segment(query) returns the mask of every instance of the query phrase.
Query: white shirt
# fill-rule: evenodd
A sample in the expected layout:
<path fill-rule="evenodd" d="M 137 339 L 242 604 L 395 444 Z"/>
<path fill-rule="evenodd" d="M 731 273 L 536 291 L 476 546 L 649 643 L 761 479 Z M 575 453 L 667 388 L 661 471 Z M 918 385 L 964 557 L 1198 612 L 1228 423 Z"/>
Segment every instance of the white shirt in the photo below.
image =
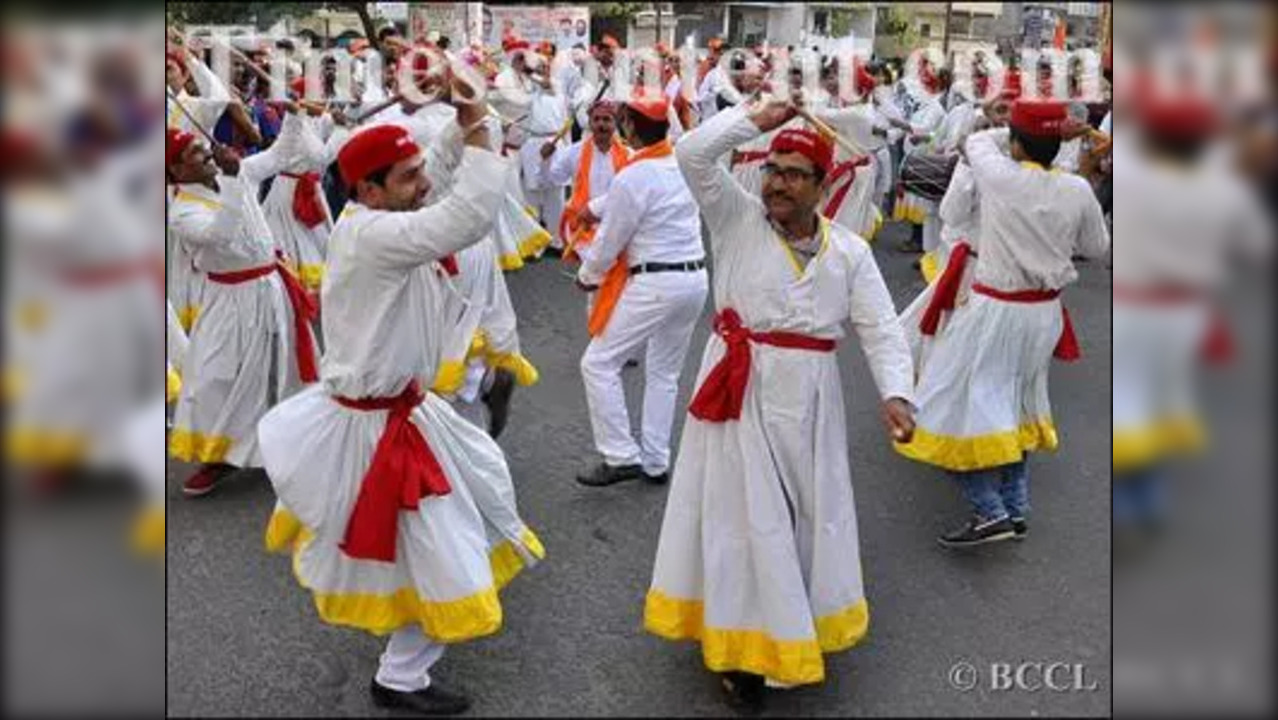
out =
<path fill-rule="evenodd" d="M 601 216 L 604 201 L 615 174 L 610 153 L 595 146 L 589 172 L 590 208 L 592 213 Z M 549 166 L 546 176 L 548 182 L 555 185 L 564 186 L 572 183 L 579 167 L 583 143 L 594 142 L 593 136 L 588 135 L 581 140 L 565 148 L 557 148 L 554 154 L 547 162 Z"/>
<path fill-rule="evenodd" d="M 452 191 L 439 202 L 411 212 L 376 211 L 351 201 L 335 226 L 328 243 L 327 270 L 321 292 L 324 311 L 322 320 L 326 349 L 321 366 L 321 378 L 330 392 L 351 397 L 397 395 L 413 377 L 428 388 L 434 377 L 447 327 L 443 314 L 445 288 L 434 261 L 479 241 L 490 229 L 502 195 L 502 184 L 495 181 L 504 169 L 499 157 L 488 151 L 468 147 L 462 150 L 459 131 L 446 133 L 432 150 L 437 154 L 461 153 L 461 159 Z"/>
<path fill-rule="evenodd" d="M 613 179 L 604 201 L 602 219 L 594 240 L 583 252 L 583 261 L 579 276 L 585 284 L 597 284 L 624 249 L 631 267 L 646 262 L 682 262 L 703 259 L 700 217 L 697 206 L 673 156 L 646 160 L 628 166 Z"/>
<path fill-rule="evenodd" d="M 705 122 L 719 112 L 717 101 L 718 95 L 726 86 L 730 86 L 718 64 L 708 70 L 697 90 L 697 103 L 699 111 L 700 123 Z"/>
<path fill-rule="evenodd" d="M 1082 177 L 1045 170 L 1035 165 L 1018 163 L 1003 151 L 1008 141 L 1008 129 L 997 128 L 972 134 L 966 142 L 966 154 L 980 198 L 981 233 L 976 247 L 980 256 L 974 275 L 975 281 L 1005 291 L 1058 289 L 1076 280 L 1078 276 L 1071 259 L 1074 254 L 1097 258 L 1106 252 L 1110 239 L 1101 209 L 1089 184 Z"/>
<path fill-rule="evenodd" d="M 1256 259 L 1267 255 L 1274 229 L 1256 192 L 1227 165 L 1205 160 L 1188 167 L 1156 162 L 1145 155 L 1138 144 L 1115 145 L 1113 171 L 1114 193 L 1122 192 L 1123 201 L 1112 213 L 1114 228 L 1113 268 L 1115 285 L 1146 287 L 1168 285 L 1208 290 L 1221 287 L 1227 280 L 1230 260 L 1242 258 Z"/>

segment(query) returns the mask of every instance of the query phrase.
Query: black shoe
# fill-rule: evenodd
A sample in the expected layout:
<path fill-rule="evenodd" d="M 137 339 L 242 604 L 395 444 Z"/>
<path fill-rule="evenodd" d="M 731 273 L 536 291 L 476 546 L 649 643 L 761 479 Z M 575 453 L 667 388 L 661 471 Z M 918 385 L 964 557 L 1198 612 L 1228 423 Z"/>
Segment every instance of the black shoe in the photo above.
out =
<path fill-rule="evenodd" d="M 645 471 L 643 474 L 643 480 L 648 483 L 654 485 L 666 485 L 669 481 L 669 471 L 664 471 L 658 474 L 650 474 Z"/>
<path fill-rule="evenodd" d="M 594 487 L 602 487 L 624 481 L 637 479 L 643 476 L 642 467 L 637 464 L 618 466 L 610 466 L 605 463 L 601 463 L 586 474 L 578 474 L 576 479 L 579 484 Z"/>
<path fill-rule="evenodd" d="M 634 368 L 639 366 L 639 361 L 633 358 L 626 361 L 623 366 L 625 368 Z"/>
<path fill-rule="evenodd" d="M 492 386 L 483 394 L 482 400 L 488 408 L 489 414 L 489 426 L 488 431 L 491 437 L 495 439 L 500 435 L 507 423 L 509 406 L 515 383 L 515 377 L 513 373 L 502 368 L 498 368 L 493 371 L 494 376 Z"/>
<path fill-rule="evenodd" d="M 963 528 L 938 538 L 939 543 L 946 547 L 966 547 L 1007 540 L 1016 536 L 1011 521 L 1006 517 L 999 520 L 982 522 L 974 518 Z"/>
<path fill-rule="evenodd" d="M 542 257 L 555 258 L 562 258 L 564 249 L 553 246 L 547 246 L 544 250 Z"/>
<path fill-rule="evenodd" d="M 470 700 L 462 695 L 441 689 L 436 683 L 426 689 L 414 692 L 403 692 L 390 689 L 378 684 L 374 678 L 370 686 L 370 694 L 375 705 L 382 708 L 391 708 L 411 710 L 426 715 L 456 715 L 466 712 L 470 706 Z"/>
<path fill-rule="evenodd" d="M 1016 517 L 1010 519 L 1014 533 L 1014 538 L 1017 540 L 1023 540 L 1026 538 L 1028 530 L 1028 525 L 1024 518 L 1014 518 Z"/>
<path fill-rule="evenodd" d="M 766 690 L 765 678 L 759 675 L 738 671 L 732 671 L 724 674 L 722 680 L 723 687 L 727 693 L 729 704 L 736 708 L 754 711 L 760 710 L 763 704 Z"/>

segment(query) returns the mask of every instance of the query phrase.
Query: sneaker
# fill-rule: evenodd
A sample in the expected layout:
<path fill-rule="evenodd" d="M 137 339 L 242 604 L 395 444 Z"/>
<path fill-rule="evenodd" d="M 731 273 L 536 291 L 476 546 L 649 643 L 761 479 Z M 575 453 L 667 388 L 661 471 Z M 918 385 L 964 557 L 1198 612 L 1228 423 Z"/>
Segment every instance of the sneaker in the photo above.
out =
<path fill-rule="evenodd" d="M 1014 533 L 1014 538 L 1017 540 L 1023 540 L 1027 537 L 1028 527 L 1027 523 L 1024 518 L 1014 517 L 1010 519 Z"/>
<path fill-rule="evenodd" d="M 186 480 L 183 486 L 183 493 L 189 497 L 197 497 L 205 495 L 212 491 L 220 482 L 234 470 L 234 466 L 223 464 L 209 464 L 203 466 L 193 475 Z"/>
<path fill-rule="evenodd" d="M 426 689 L 414 692 L 397 691 L 381 685 L 374 679 L 370 686 L 370 695 L 375 705 L 382 708 L 404 709 L 427 715 L 456 715 L 466 712 L 470 706 L 470 700 L 461 694 L 450 692 L 433 683 Z"/>
<path fill-rule="evenodd" d="M 998 520 L 981 522 L 978 518 L 974 518 L 963 528 L 942 536 L 938 540 L 943 547 L 967 547 L 1006 540 L 1016 537 L 1011 521 L 1005 517 Z"/>
<path fill-rule="evenodd" d="M 587 473 L 578 474 L 576 479 L 579 484 L 594 487 L 602 487 L 624 481 L 637 479 L 643 476 L 642 467 L 638 464 L 634 464 L 618 466 L 611 466 L 605 463 L 600 463 Z"/>

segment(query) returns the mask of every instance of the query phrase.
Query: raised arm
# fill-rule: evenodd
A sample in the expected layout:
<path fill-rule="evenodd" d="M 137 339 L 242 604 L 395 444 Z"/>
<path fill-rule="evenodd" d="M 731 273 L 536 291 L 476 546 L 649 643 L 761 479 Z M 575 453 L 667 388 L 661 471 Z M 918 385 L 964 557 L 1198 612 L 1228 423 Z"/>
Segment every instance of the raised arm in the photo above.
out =
<path fill-rule="evenodd" d="M 1096 258 L 1103 256 L 1108 250 L 1110 243 L 1110 234 L 1100 205 L 1087 181 L 1077 175 L 1068 179 L 1074 181 L 1075 190 L 1082 208 L 1082 216 L 1075 244 L 1076 251 L 1085 257 Z"/>
<path fill-rule="evenodd" d="M 719 113 L 680 139 L 675 151 L 679 167 L 689 188 L 713 234 L 735 219 L 744 215 L 750 207 L 751 198 L 734 178 L 720 158 L 738 146 L 753 139 L 761 134 L 761 130 L 749 117 L 745 107 L 735 107 Z"/>
<path fill-rule="evenodd" d="M 504 185 L 499 179 L 506 166 L 499 157 L 487 150 L 472 146 L 460 147 L 460 132 L 450 131 L 440 137 L 436 145 L 452 144 L 456 147 L 433 147 L 427 157 L 446 157 L 451 153 L 459 153 L 461 158 L 450 191 L 437 202 L 412 212 L 382 212 L 367 225 L 367 234 L 361 240 L 377 260 L 388 266 L 399 267 L 421 265 L 441 258 L 479 241 L 490 230 L 503 194 Z"/>
<path fill-rule="evenodd" d="M 1016 185 L 1023 170 L 1003 149 L 1008 143 L 1008 128 L 995 128 L 971 134 L 965 144 L 965 158 L 971 169 L 979 191 L 996 193 Z"/>
<path fill-rule="evenodd" d="M 240 177 L 251 186 L 255 186 L 266 179 L 295 166 L 319 164 L 324 158 L 324 146 L 311 128 L 298 113 L 290 111 L 286 115 L 281 127 L 281 131 L 275 142 L 266 150 L 246 157 L 240 162 Z"/>
<path fill-rule="evenodd" d="M 547 161 L 547 167 L 543 178 L 553 185 L 562 186 L 570 184 L 576 172 L 580 158 L 583 144 L 592 141 L 588 136 L 567 147 L 556 146 L 552 155 Z"/>

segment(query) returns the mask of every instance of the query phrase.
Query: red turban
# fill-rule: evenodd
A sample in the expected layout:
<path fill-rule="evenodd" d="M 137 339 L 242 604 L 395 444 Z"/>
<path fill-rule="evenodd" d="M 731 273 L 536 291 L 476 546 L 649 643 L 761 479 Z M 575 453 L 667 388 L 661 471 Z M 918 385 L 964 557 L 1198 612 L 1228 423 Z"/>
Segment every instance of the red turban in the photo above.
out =
<path fill-rule="evenodd" d="M 192 133 L 176 128 L 168 128 L 166 134 L 165 159 L 165 164 L 166 170 L 174 164 L 180 157 L 184 150 L 194 142 L 195 137 Z"/>
<path fill-rule="evenodd" d="M 1065 102 L 1054 100 L 1027 100 L 1021 99 L 1012 105 L 1009 125 L 1013 128 L 1027 135 L 1039 137 L 1060 137 L 1061 123 L 1067 118 L 1067 107 Z"/>
<path fill-rule="evenodd" d="M 817 133 L 807 129 L 788 129 L 781 132 L 774 137 L 769 148 L 770 153 L 798 153 L 803 155 L 828 175 L 832 168 L 834 151 L 831 142 Z"/>
<path fill-rule="evenodd" d="M 166 52 L 165 56 L 166 60 L 166 64 L 169 62 L 176 64 L 183 74 L 189 74 L 185 58 L 182 52 L 177 50 Z"/>
<path fill-rule="evenodd" d="M 407 130 L 397 125 L 380 125 L 361 131 L 348 140 L 339 152 L 337 159 L 341 176 L 347 187 L 354 187 L 356 183 L 370 174 L 419 153 L 419 148 Z"/>

